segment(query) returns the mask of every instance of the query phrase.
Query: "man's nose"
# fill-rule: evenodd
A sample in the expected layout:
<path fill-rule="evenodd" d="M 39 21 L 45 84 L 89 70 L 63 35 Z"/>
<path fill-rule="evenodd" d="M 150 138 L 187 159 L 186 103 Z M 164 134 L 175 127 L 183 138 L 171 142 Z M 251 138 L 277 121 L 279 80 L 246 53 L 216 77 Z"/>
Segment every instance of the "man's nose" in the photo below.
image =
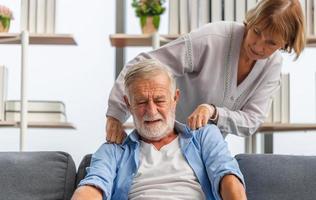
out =
<path fill-rule="evenodd" d="M 149 114 L 156 114 L 157 112 L 157 108 L 156 104 L 152 101 L 149 101 L 147 105 L 146 113 L 147 112 Z"/>

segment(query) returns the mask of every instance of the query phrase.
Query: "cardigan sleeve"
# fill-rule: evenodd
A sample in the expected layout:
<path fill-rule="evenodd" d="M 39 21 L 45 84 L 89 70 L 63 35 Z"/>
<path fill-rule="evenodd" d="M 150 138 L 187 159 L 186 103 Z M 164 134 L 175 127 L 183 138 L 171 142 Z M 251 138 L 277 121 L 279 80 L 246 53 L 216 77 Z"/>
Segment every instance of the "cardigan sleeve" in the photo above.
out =
<path fill-rule="evenodd" d="M 223 135 L 232 134 L 240 136 L 248 136 L 254 134 L 258 128 L 264 121 L 268 114 L 273 97 L 275 93 L 280 87 L 280 80 L 282 61 L 282 57 L 279 53 L 276 57 L 269 62 L 269 66 L 264 66 L 269 68 L 264 81 L 256 90 L 246 103 L 242 107 L 240 110 L 234 111 L 228 109 L 224 107 L 218 107 L 219 116 L 217 124 Z"/>

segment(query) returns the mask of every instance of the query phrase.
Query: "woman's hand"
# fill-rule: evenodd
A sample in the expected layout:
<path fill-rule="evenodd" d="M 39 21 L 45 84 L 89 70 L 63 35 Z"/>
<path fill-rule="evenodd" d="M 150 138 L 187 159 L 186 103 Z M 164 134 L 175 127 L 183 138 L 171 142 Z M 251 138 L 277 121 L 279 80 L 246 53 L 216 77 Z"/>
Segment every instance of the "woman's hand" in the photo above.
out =
<path fill-rule="evenodd" d="M 214 114 L 215 110 L 214 106 L 211 106 L 207 104 L 200 104 L 195 110 L 188 118 L 187 121 L 188 126 L 193 130 L 197 129 L 206 125 L 211 116 Z"/>
<path fill-rule="evenodd" d="M 111 143 L 121 144 L 123 140 L 124 140 L 127 135 L 124 130 L 123 127 L 122 123 L 118 120 L 112 117 L 108 116 L 107 118 L 106 125 L 106 140 Z"/>

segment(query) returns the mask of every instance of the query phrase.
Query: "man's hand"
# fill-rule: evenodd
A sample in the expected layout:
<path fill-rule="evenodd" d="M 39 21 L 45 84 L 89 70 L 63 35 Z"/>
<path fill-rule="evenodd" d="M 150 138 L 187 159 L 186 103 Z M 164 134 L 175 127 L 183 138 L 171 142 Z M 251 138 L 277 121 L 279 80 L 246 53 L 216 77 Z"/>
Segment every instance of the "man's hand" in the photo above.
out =
<path fill-rule="evenodd" d="M 206 104 L 202 104 L 198 106 L 192 114 L 188 117 L 187 122 L 188 126 L 193 130 L 197 129 L 204 126 L 208 123 L 208 121 L 212 115 L 213 115 L 215 110 L 213 106 L 206 106 Z"/>
<path fill-rule="evenodd" d="M 118 120 L 112 117 L 108 116 L 107 118 L 106 125 L 106 140 L 111 143 L 121 144 L 123 140 L 124 140 L 127 135 L 124 130 L 123 127 L 122 123 Z"/>
<path fill-rule="evenodd" d="M 95 187 L 91 186 L 82 186 L 78 188 L 77 188 L 72 197 L 71 200 L 102 200 L 102 191 L 99 189 Z"/>
<path fill-rule="evenodd" d="M 234 175 L 225 175 L 222 179 L 220 183 L 220 193 L 222 197 L 223 200 L 245 200 L 247 199 L 245 190 L 243 185 L 238 178 Z"/>

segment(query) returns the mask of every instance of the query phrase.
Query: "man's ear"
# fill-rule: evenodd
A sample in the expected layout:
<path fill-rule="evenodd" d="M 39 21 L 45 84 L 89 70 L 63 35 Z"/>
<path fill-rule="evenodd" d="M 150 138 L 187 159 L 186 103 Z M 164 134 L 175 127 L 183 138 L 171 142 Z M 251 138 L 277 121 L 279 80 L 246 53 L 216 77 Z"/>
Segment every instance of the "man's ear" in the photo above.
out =
<path fill-rule="evenodd" d="M 126 105 L 129 110 L 130 110 L 130 104 L 127 96 L 125 94 L 124 96 L 124 100 Z"/>
<path fill-rule="evenodd" d="M 178 89 L 176 89 L 174 99 L 174 101 L 178 102 L 180 97 L 180 90 Z"/>

